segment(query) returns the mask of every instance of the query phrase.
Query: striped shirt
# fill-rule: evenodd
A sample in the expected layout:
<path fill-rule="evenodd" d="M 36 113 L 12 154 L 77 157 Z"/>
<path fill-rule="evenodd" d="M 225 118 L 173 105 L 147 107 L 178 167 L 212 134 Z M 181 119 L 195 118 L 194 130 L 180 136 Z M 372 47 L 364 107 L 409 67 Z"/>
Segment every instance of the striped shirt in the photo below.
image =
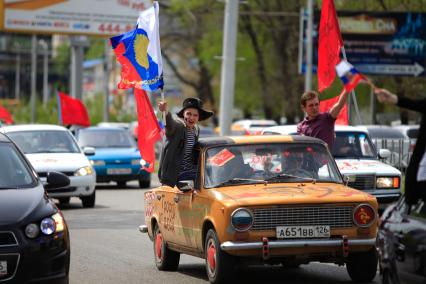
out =
<path fill-rule="evenodd" d="M 195 129 L 194 127 L 192 128 L 187 128 L 185 129 L 186 133 L 186 140 L 184 152 L 182 162 L 179 173 L 180 173 L 193 170 L 193 151 L 195 143 Z"/>

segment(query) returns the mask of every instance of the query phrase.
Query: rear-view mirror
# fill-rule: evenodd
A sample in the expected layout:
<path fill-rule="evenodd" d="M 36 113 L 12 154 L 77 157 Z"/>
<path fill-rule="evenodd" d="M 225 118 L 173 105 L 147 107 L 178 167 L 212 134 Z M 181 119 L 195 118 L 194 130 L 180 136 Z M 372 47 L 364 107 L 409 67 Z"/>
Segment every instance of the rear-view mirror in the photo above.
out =
<path fill-rule="evenodd" d="M 96 151 L 94 147 L 84 147 L 83 151 L 86 156 L 90 156 L 95 155 L 95 153 Z"/>
<path fill-rule="evenodd" d="M 47 177 L 46 181 L 48 182 L 44 186 L 45 189 L 52 189 L 64 187 L 69 185 L 70 184 L 70 180 L 65 174 L 58 172 L 49 172 L 47 173 Z"/>
<path fill-rule="evenodd" d="M 177 187 L 178 187 L 180 191 L 185 192 L 189 191 L 194 189 L 194 181 L 192 180 L 182 180 L 184 181 L 180 181 L 177 183 Z"/>
<path fill-rule="evenodd" d="M 390 157 L 391 155 L 391 154 L 390 150 L 386 149 L 380 149 L 378 154 L 379 158 L 384 159 L 386 159 Z"/>

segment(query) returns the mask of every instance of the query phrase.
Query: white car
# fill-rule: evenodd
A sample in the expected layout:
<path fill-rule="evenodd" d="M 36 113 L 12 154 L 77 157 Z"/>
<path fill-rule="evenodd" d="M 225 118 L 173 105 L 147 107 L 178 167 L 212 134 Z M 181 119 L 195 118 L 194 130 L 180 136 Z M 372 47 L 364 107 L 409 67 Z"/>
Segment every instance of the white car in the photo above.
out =
<path fill-rule="evenodd" d="M 31 163 L 42 181 L 45 182 L 47 172 L 52 171 L 58 171 L 63 173 L 69 177 L 70 181 L 70 185 L 66 187 L 49 190 L 47 190 L 49 197 L 58 199 L 60 203 L 64 204 L 69 203 L 71 197 L 79 197 L 82 201 L 83 207 L 94 207 L 96 195 L 95 187 L 96 183 L 96 174 L 91 165 L 86 155 L 92 155 L 96 152 L 94 148 L 86 148 L 84 152 L 79 147 L 74 137 L 69 130 L 61 126 L 53 125 L 21 125 L 7 126 L 0 128 L 0 131 L 6 134 L 11 140 L 15 142 Z"/>
<path fill-rule="evenodd" d="M 377 197 L 381 210 L 389 203 L 397 200 L 401 194 L 401 172 L 397 169 L 380 161 L 379 158 L 384 159 L 390 156 L 390 151 L 386 149 L 381 149 L 376 152 L 375 148 L 371 141 L 368 133 L 365 128 L 361 127 L 343 126 L 335 125 L 336 140 L 332 150 L 333 155 L 341 173 L 346 179 L 349 186 L 369 193 Z M 287 135 L 297 135 L 297 125 L 285 125 L 267 128 L 262 131 L 262 135 L 270 135 L 274 134 Z"/>
<path fill-rule="evenodd" d="M 247 135 L 256 135 L 261 134 L 262 130 L 268 127 L 275 126 L 277 125 L 276 121 L 272 120 L 267 120 L 263 119 L 257 120 L 250 119 L 246 119 L 244 120 L 240 120 L 236 121 L 233 123 L 231 128 L 234 127 L 240 127 L 244 129 Z"/>

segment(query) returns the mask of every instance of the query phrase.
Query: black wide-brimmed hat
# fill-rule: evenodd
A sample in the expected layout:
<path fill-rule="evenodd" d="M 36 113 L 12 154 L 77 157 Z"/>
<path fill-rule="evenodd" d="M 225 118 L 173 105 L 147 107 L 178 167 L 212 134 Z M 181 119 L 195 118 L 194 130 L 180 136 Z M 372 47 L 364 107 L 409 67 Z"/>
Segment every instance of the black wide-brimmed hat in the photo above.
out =
<path fill-rule="evenodd" d="M 201 100 L 197 98 L 188 98 L 183 101 L 183 106 L 182 108 L 177 114 L 178 117 L 183 118 L 183 116 L 185 109 L 189 108 L 193 108 L 198 110 L 199 114 L 199 121 L 205 120 L 209 118 L 213 115 L 213 112 L 211 111 L 204 110 L 202 106 L 203 104 Z"/>

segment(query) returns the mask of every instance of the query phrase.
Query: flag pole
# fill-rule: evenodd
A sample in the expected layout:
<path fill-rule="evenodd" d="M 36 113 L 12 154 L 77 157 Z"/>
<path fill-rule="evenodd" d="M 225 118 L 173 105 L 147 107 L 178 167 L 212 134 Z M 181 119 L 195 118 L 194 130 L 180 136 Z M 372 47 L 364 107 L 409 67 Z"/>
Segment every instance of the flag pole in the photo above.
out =
<path fill-rule="evenodd" d="M 166 116 L 165 112 L 161 112 L 162 114 L 162 121 L 164 126 L 166 126 Z M 164 92 L 162 88 L 161 91 L 161 101 L 164 102 Z"/>
<path fill-rule="evenodd" d="M 358 122 L 361 126 L 363 123 L 360 114 L 356 98 L 355 94 L 355 90 L 353 89 L 351 92 L 351 96 L 352 100 L 354 103 L 355 110 L 358 121 Z M 344 46 L 342 46 L 341 49 L 344 60 L 348 61 L 347 60 L 347 58 Z"/>

